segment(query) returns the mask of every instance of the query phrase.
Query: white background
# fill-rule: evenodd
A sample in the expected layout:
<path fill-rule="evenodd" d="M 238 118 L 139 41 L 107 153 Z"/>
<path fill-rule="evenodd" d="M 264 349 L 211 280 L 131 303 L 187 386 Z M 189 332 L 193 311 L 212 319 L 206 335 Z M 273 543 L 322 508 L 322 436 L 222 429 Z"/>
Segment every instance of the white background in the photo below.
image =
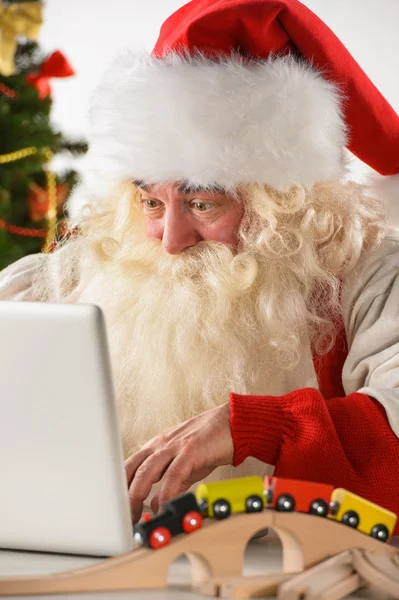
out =
<path fill-rule="evenodd" d="M 52 116 L 54 122 L 66 134 L 84 136 L 86 132 L 86 115 L 90 94 L 100 77 L 106 63 L 123 47 L 152 49 L 163 20 L 186 2 L 178 0 L 56 0 L 47 0 L 44 13 L 45 20 L 38 40 L 46 51 L 60 50 L 66 55 L 76 72 L 76 77 L 52 81 L 54 104 Z M 303 3 L 316 13 L 338 36 L 394 108 L 399 113 L 399 38 L 398 34 L 399 16 L 399 0 L 304 0 Z M 361 173 L 362 169 L 355 164 L 355 172 Z"/>

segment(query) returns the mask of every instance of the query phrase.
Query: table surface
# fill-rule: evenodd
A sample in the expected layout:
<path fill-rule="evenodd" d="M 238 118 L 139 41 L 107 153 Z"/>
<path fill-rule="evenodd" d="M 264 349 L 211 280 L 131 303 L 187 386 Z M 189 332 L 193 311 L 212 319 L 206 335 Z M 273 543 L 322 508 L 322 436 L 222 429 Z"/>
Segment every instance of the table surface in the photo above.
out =
<path fill-rule="evenodd" d="M 187 557 L 180 557 L 170 566 L 168 576 L 168 588 L 163 590 L 145 590 L 114 592 L 98 592 L 55 595 L 51 594 L 45 596 L 45 600 L 62 600 L 66 598 L 76 600 L 85 600 L 97 598 L 105 600 L 162 600 L 202 600 L 207 597 L 190 590 L 191 572 L 191 567 Z M 11 577 L 23 575 L 34 575 L 52 573 L 86 566 L 100 560 L 86 557 L 0 550 L 0 577 Z M 257 575 L 281 571 L 281 545 L 277 535 L 270 530 L 267 536 L 257 540 L 251 541 L 246 550 L 243 575 Z M 363 590 L 351 595 L 350 598 L 354 598 L 366 600 L 390 600 L 391 597 L 379 591 Z M 395 539 L 394 544 L 399 546 L 399 539 Z M 37 598 L 37 596 L 25 596 L 25 598 Z M 12 596 L 14 600 L 22 596 Z M 11 596 L 2 596 L 1 598 L 11 598 Z"/>

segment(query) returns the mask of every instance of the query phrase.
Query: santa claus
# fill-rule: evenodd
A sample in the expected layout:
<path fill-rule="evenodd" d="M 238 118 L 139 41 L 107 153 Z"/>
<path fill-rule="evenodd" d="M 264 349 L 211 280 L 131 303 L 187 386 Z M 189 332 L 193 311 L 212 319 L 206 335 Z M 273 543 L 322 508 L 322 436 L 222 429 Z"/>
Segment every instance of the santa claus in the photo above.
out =
<path fill-rule="evenodd" d="M 325 482 L 344 487 L 399 513 L 399 339 L 399 233 L 387 226 L 381 197 L 385 189 L 398 187 L 399 118 L 331 31 L 298 0 L 193 0 L 166 20 L 152 55 L 124 52 L 110 66 L 92 101 L 90 116 L 90 146 L 82 184 L 73 197 L 74 206 L 84 201 L 74 234 L 51 254 L 27 257 L 3 271 L 0 281 L 0 298 L 95 303 L 105 310 L 134 518 L 138 519 L 153 483 L 160 482 L 152 507 L 213 472 L 213 477 L 272 472 L 284 476 Z M 346 180 L 346 147 L 387 178 L 378 194 Z"/>

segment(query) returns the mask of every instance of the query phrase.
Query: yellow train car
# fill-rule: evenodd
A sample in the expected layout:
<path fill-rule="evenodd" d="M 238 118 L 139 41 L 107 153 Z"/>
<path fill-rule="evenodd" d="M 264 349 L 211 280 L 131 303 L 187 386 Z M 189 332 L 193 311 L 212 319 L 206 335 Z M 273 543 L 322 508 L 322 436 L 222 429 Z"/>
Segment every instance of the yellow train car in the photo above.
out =
<path fill-rule="evenodd" d="M 392 534 L 397 520 L 397 515 L 375 504 L 342 488 L 336 488 L 331 495 L 331 513 L 329 517 L 356 529 L 382 542 L 387 542 Z"/>
<path fill-rule="evenodd" d="M 202 515 L 208 517 L 219 519 L 223 519 L 227 517 L 232 513 L 253 512 L 259 512 L 263 510 L 266 505 L 263 478 L 259 476 L 249 476 L 235 479 L 199 484 L 196 490 L 196 499 Z"/>

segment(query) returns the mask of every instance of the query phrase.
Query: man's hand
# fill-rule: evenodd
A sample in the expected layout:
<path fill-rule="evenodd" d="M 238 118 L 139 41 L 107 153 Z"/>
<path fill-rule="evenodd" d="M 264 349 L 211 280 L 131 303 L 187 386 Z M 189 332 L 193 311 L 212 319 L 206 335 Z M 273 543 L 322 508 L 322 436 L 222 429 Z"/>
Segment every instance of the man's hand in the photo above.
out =
<path fill-rule="evenodd" d="M 167 500 L 187 490 L 195 483 L 203 479 L 213 471 L 217 466 L 232 464 L 234 451 L 230 425 L 230 406 L 228 402 L 219 407 L 209 410 L 154 438 L 145 444 L 142 449 L 128 458 L 125 463 L 129 489 L 129 495 L 133 519 L 136 523 L 141 515 L 144 501 L 150 493 L 152 485 L 156 482 L 161 481 L 159 490 L 152 500 L 151 507 L 153 511 L 157 512 L 160 505 Z"/>

